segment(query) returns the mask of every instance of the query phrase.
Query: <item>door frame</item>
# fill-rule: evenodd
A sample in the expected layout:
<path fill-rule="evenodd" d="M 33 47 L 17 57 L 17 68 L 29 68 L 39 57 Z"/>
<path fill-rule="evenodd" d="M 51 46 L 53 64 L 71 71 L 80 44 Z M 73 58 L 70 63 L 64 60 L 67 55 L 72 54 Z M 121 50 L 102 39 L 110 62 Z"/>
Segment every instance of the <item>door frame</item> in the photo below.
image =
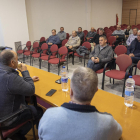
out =
<path fill-rule="evenodd" d="M 136 10 L 136 14 L 135 23 L 136 26 L 137 14 L 137 9 L 130 9 L 129 12 L 129 26 L 130 24 L 130 16 L 131 10 Z"/>

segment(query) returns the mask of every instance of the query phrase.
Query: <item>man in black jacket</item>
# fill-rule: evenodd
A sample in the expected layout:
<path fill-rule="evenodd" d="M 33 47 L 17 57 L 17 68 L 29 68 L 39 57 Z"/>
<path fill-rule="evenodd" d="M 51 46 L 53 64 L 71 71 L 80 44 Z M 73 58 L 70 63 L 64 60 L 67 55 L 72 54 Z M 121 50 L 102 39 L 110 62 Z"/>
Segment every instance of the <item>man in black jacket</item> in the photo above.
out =
<path fill-rule="evenodd" d="M 132 42 L 130 46 L 128 46 L 127 53 L 131 58 L 133 63 L 137 63 L 140 59 L 140 29 L 137 34 L 137 38 L 135 38 Z"/>
<path fill-rule="evenodd" d="M 95 37 L 91 39 L 91 44 L 90 42 L 91 46 L 92 51 L 93 51 L 95 46 L 99 44 L 99 40 L 100 36 L 104 35 L 104 29 L 102 28 L 99 29 L 99 34 L 96 34 Z"/>
<path fill-rule="evenodd" d="M 26 105 L 25 100 L 25 96 L 30 96 L 34 95 L 35 89 L 34 82 L 39 80 L 39 78 L 35 76 L 32 79 L 29 74 L 29 73 L 25 64 L 21 64 L 20 68 L 18 68 L 18 59 L 17 54 L 13 51 L 9 50 L 5 50 L 0 53 L 0 118 L 6 117 L 7 116 L 19 110 L 22 106 L 22 105 Z M 27 111 L 22 112 L 19 116 L 8 121 L 3 124 L 3 126 L 8 126 L 9 128 L 13 128 L 22 123 L 27 121 L 27 120 L 31 119 L 31 114 L 29 110 L 25 110 Z M 33 105 L 28 105 L 28 107 L 32 110 L 34 117 L 34 123 L 37 123 L 43 114 L 43 110 L 41 108 L 32 106 Z M 26 123 L 22 129 L 16 134 L 17 136 L 20 140 L 24 140 L 26 139 L 25 136 L 31 128 L 31 123 Z M 23 77 L 20 77 L 18 71 L 15 69 L 18 69 L 21 73 Z"/>

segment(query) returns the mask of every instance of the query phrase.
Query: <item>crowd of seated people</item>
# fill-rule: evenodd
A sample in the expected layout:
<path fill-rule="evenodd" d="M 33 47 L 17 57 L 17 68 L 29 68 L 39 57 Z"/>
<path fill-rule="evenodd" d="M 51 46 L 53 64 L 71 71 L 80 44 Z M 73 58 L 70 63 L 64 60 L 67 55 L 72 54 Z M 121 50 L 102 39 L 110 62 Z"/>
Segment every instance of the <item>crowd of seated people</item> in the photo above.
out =
<path fill-rule="evenodd" d="M 113 51 L 112 47 L 107 44 L 107 39 L 102 28 L 99 29 L 99 33 L 97 34 L 92 26 L 90 33 L 89 31 L 86 37 L 86 40 L 93 44 L 94 47 L 89 55 L 89 59 L 87 65 L 88 68 L 80 67 L 75 70 L 71 79 L 71 87 L 70 96 L 71 100 L 69 103 L 65 103 L 60 107 L 48 109 L 43 116 L 43 109 L 37 106 L 28 105 L 25 97 L 32 96 L 34 101 L 34 97 L 35 89 L 34 82 L 38 81 L 39 77 L 35 76 L 31 78 L 28 71 L 26 66 L 22 63 L 20 68 L 18 65 L 18 59 L 17 55 L 14 51 L 10 50 L 5 50 L 0 53 L 0 92 L 1 96 L 0 101 L 0 118 L 4 117 L 16 111 L 22 107 L 22 105 L 25 105 L 31 109 L 33 113 L 34 119 L 34 124 L 38 124 L 38 122 L 42 116 L 39 126 L 39 136 L 40 140 L 50 139 L 51 140 L 59 138 L 63 140 L 64 139 L 73 139 L 77 138 L 77 140 L 81 139 L 85 139 L 90 140 L 91 138 L 97 140 L 97 135 L 100 131 L 101 135 L 98 135 L 98 138 L 102 139 L 106 138 L 108 140 L 116 139 L 117 140 L 121 137 L 122 129 L 120 125 L 115 121 L 111 115 L 107 114 L 100 114 L 98 110 L 93 106 L 89 105 L 92 99 L 97 90 L 98 81 L 95 72 L 104 67 L 105 63 L 113 59 Z M 137 63 L 140 59 L 140 31 L 136 28 L 133 29 L 133 34 L 130 34 L 130 26 L 125 32 L 121 30 L 119 24 L 116 30 L 111 34 L 117 38 L 117 45 L 125 35 L 129 32 L 128 38 L 126 42 L 127 46 L 127 53 L 132 59 L 133 63 Z M 79 27 L 77 32 L 72 30 L 72 36 L 69 37 L 68 42 L 64 45 L 68 48 L 68 52 L 71 52 L 79 47 L 83 38 L 84 34 L 81 27 Z M 66 34 L 63 27 L 61 27 L 57 35 L 55 29 L 52 30 L 52 36 L 50 36 L 46 42 L 50 48 L 54 44 L 60 44 L 66 38 Z M 17 117 L 5 122 L 2 126 L 9 126 L 10 129 L 22 123 L 31 118 L 31 113 L 28 111 L 24 111 Z M 12 138 L 14 140 L 17 138 L 20 140 L 26 140 L 25 136 L 31 128 L 31 123 L 27 123 L 24 128 L 22 126 L 21 131 L 17 132 Z M 100 127 L 101 125 L 99 120 L 103 120 L 106 119 L 105 123 Z M 21 73 L 22 77 L 20 77 L 16 69 L 18 69 Z M 88 124 L 85 120 L 89 120 Z M 91 126 L 96 125 L 96 128 Z M 63 119 L 67 117 L 66 121 Z M 98 117 L 95 117 L 97 113 Z M 85 131 L 86 128 L 89 131 Z M 66 133 L 70 131 L 72 133 Z M 83 116 L 83 119 L 80 117 Z M 77 81 L 81 81 L 80 83 Z M 90 115 L 92 112 L 92 116 Z"/>

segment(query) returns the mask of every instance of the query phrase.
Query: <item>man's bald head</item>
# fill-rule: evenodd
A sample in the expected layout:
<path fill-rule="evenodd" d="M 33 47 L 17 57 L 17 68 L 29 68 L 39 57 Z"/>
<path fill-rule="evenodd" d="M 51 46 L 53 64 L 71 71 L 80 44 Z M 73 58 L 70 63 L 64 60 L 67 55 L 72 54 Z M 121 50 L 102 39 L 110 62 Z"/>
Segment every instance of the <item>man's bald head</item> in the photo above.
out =
<path fill-rule="evenodd" d="M 74 31 L 72 31 L 72 35 L 74 38 L 77 34 L 77 33 L 74 29 Z"/>
<path fill-rule="evenodd" d="M 12 64 L 11 65 L 12 61 L 17 61 L 17 56 L 16 52 L 15 52 L 11 50 L 10 50 L 6 49 L 8 50 L 3 50 L 0 54 L 0 62 L 4 65 L 9 66 L 13 65 Z"/>
<path fill-rule="evenodd" d="M 94 27 L 91 27 L 91 32 L 94 32 L 95 28 L 94 30 Z"/>
<path fill-rule="evenodd" d="M 119 25 L 117 25 L 117 30 L 120 30 L 121 28 L 121 26 Z"/>

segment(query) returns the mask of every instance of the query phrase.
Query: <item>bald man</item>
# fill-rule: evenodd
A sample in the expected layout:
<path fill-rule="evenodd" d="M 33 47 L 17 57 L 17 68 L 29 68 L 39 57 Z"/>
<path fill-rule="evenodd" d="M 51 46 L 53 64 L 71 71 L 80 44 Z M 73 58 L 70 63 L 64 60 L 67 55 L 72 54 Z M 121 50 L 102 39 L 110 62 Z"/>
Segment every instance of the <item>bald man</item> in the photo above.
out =
<path fill-rule="evenodd" d="M 89 31 L 86 37 L 86 40 L 90 40 L 88 39 L 90 38 L 94 38 L 96 34 L 94 27 L 91 27 L 91 31 Z M 89 42 L 90 42 L 91 41 L 89 41 Z"/>
<path fill-rule="evenodd" d="M 68 52 L 71 52 L 75 49 L 80 46 L 80 39 L 77 35 L 77 32 L 76 31 L 72 31 L 72 35 L 69 39 L 68 42 L 64 45 L 68 48 Z"/>
<path fill-rule="evenodd" d="M 0 118 L 2 118 L 8 116 L 17 111 L 23 106 L 21 105 L 26 105 L 25 100 L 25 96 L 30 96 L 34 95 L 35 91 L 35 89 L 34 82 L 39 80 L 40 79 L 36 76 L 35 75 L 32 79 L 29 74 L 29 73 L 25 64 L 21 64 L 19 69 L 18 66 L 18 59 L 17 54 L 13 51 L 9 50 L 5 50 L 0 53 Z M 25 110 L 25 111 L 10 120 L 5 122 L 3 125 L 8 127 L 11 128 L 15 127 L 20 124 L 27 121 L 27 120 L 31 119 L 31 114 L 29 110 Z M 32 127 L 31 123 L 27 123 L 19 132 L 15 134 L 13 139 L 17 139 L 24 140 L 26 139 L 25 136 Z M 38 122 L 41 117 L 43 115 L 43 111 L 40 107 L 36 108 L 35 107 L 31 105 L 27 105 L 32 111 L 34 116 L 35 122 Z M 21 72 L 22 76 L 23 77 L 20 77 L 18 71 L 15 69 L 17 69 Z"/>

